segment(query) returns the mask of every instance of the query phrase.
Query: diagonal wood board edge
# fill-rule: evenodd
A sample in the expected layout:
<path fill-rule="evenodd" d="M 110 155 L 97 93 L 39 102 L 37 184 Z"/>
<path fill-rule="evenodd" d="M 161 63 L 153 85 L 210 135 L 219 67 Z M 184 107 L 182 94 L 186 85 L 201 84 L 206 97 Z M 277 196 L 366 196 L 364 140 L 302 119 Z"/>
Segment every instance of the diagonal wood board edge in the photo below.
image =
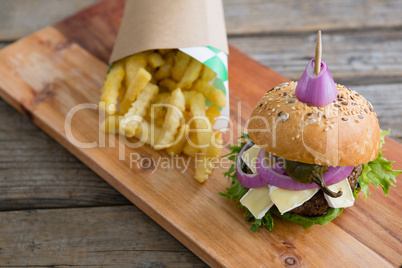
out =
<path fill-rule="evenodd" d="M 361 266 L 394 266 L 402 263 L 399 236 L 401 229 L 400 205 L 401 193 L 392 188 L 389 197 L 385 198 L 381 190 L 372 189 L 372 194 L 365 202 L 360 198 L 354 207 L 345 211 L 340 217 L 323 227 L 315 226 L 307 230 L 276 218 L 274 233 L 264 230 L 254 233 L 249 232 L 249 224 L 244 221 L 243 212 L 234 204 L 218 195 L 229 184 L 223 176 L 224 168 L 216 169 L 208 183 L 200 185 L 192 179 L 193 171 L 192 165 L 184 172 L 184 162 L 174 169 L 154 170 L 154 162 L 169 156 L 144 146 L 139 148 L 126 148 L 122 139 L 103 135 L 99 130 L 99 114 L 96 105 L 107 67 L 106 62 L 113 45 L 123 8 L 123 1 L 103 1 L 86 10 L 63 21 L 53 27 L 48 27 L 9 46 L 0 51 L 0 96 L 25 115 L 71 152 L 211 266 L 224 266 L 237 267 L 249 265 L 283 266 L 291 262 L 301 265 L 326 263 L 355 264 Z M 252 60 L 231 46 L 229 62 L 231 116 L 236 131 L 243 126 L 254 105 L 267 90 L 288 79 Z M 386 153 L 388 158 L 400 161 L 394 165 L 401 169 L 402 146 L 387 138 Z M 129 161 L 137 163 L 149 161 L 153 164 L 146 169 Z M 65 126 L 66 118 L 71 118 L 71 129 Z M 226 140 L 233 141 L 235 137 L 226 134 Z M 86 149 L 79 143 L 85 143 Z"/>

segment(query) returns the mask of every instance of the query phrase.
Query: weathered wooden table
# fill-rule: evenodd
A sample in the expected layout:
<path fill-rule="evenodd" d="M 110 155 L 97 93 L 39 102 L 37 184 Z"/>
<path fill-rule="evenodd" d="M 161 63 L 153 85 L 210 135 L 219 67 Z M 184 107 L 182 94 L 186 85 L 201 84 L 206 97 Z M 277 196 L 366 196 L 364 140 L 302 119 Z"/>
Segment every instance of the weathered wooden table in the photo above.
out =
<path fill-rule="evenodd" d="M 0 266 L 62 266 L 125 265 L 129 263 L 134 266 L 206 266 L 203 262 L 69 153 L 6 103 L 0 99 Z M 383 129 L 392 128 L 391 137 L 402 143 L 402 66 L 400 59 L 402 52 L 402 19 L 400 15 L 402 4 L 397 1 L 371 1 L 369 6 L 363 1 L 343 1 L 336 4 L 326 1 L 289 1 L 285 3 L 281 1 L 246 0 L 224 1 L 229 42 L 266 65 L 295 80 L 300 76 L 307 62 L 313 55 L 316 30 L 323 29 L 323 58 L 327 63 L 336 82 L 345 84 L 360 92 L 374 105 Z M 0 48 L 21 36 L 27 34 L 95 1 L 91 0 L 50 1 L 44 0 L 27 1 L 19 0 L 14 1 L 0 0 Z"/>

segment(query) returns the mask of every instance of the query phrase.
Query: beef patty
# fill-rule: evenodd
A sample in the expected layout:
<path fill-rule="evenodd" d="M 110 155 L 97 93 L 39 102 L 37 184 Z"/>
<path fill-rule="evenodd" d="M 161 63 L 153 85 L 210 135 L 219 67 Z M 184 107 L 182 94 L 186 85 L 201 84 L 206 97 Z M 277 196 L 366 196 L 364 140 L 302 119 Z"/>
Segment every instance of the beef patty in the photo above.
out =
<path fill-rule="evenodd" d="M 304 203 L 300 206 L 290 211 L 291 212 L 305 216 L 313 217 L 316 216 L 322 216 L 327 210 L 329 206 L 324 196 L 323 190 L 319 190 L 312 198 Z M 362 171 L 362 165 L 358 165 L 354 167 L 354 168 L 348 178 L 349 183 L 352 189 L 352 190 L 356 188 L 357 184 L 357 179 L 360 175 Z"/>

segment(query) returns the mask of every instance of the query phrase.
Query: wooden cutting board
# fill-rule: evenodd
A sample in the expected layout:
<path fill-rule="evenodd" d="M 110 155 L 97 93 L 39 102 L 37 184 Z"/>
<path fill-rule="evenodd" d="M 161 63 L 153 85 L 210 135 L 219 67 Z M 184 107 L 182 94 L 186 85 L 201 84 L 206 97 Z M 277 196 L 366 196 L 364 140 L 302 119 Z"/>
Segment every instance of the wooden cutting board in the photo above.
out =
<path fill-rule="evenodd" d="M 48 27 L 18 41 L 0 51 L 0 96 L 60 143 L 211 266 L 245 267 L 286 266 L 351 266 L 374 267 L 397 266 L 402 263 L 401 240 L 401 192 L 393 187 L 386 199 L 381 190 L 371 189 L 372 195 L 365 201 L 361 198 L 357 200 L 355 206 L 343 212 L 341 216 L 325 226 L 314 226 L 307 230 L 275 217 L 274 233 L 262 229 L 256 233 L 251 232 L 241 210 L 232 202 L 218 195 L 230 184 L 223 176 L 224 168 L 217 169 L 206 183 L 201 185 L 194 181 L 192 163 L 188 171 L 182 173 L 183 168 L 153 170 L 155 161 L 168 156 L 145 146 L 138 148 L 125 148 L 116 136 L 105 136 L 98 130 L 99 114 L 96 108 L 102 83 L 107 70 L 107 63 L 119 25 L 124 5 L 124 1 L 103 1 L 53 26 Z M 265 67 L 234 48 L 230 47 L 229 65 L 231 118 L 236 131 L 241 130 L 253 107 L 267 90 L 288 79 Z M 394 168 L 402 169 L 402 145 L 387 138 L 385 155 L 396 162 Z M 143 161 L 144 166 L 130 165 L 130 153 L 137 161 Z M 227 141 L 234 141 L 238 131 L 224 135 Z M 66 117 L 71 119 L 71 131 L 65 128 Z M 95 148 L 80 148 L 77 142 L 85 143 Z M 71 108 L 82 107 L 73 114 Z M 77 141 L 71 144 L 72 137 Z"/>

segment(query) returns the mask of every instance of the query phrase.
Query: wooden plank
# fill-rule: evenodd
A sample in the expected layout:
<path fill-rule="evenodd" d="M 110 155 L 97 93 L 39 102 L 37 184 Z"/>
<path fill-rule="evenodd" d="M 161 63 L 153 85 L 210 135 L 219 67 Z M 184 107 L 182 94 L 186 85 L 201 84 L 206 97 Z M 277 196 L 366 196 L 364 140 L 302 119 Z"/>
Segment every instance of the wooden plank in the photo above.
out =
<path fill-rule="evenodd" d="M 373 85 L 351 86 L 351 88 L 357 91 L 372 103 L 377 114 L 380 126 L 384 130 L 391 129 L 391 133 L 390 137 L 397 141 L 401 143 L 402 141 L 402 108 L 401 104 L 402 96 L 402 83 L 400 84 L 387 84 Z"/>
<path fill-rule="evenodd" d="M 325 30 L 343 30 L 348 29 L 361 30 L 367 28 L 380 28 L 399 27 L 402 25 L 402 21 L 400 16 L 401 4 L 399 0 L 372 0 L 368 2 L 361 0 L 352 1 L 346 0 L 334 1 L 328 0 L 320 1 L 308 0 L 301 2 L 297 0 L 293 1 L 271 0 L 273 1 L 257 0 L 224 0 L 225 15 L 227 25 L 228 33 L 232 35 L 254 34 L 265 33 L 280 33 Z"/>
<path fill-rule="evenodd" d="M 114 205 L 130 204 L 131 203 L 92 171 L 27 119 L 19 114 L 4 101 L 0 100 L 0 198 L 0 211 L 39 208 L 57 208 Z"/>
<path fill-rule="evenodd" d="M 399 59 L 402 57 L 402 28 L 396 29 L 359 31 L 355 32 L 344 31 L 334 32 L 323 32 L 322 38 L 323 46 L 323 59 L 327 64 L 332 76 L 336 82 L 348 85 L 363 85 L 389 83 L 402 83 L 402 66 Z M 316 32 L 304 32 L 304 33 L 285 35 L 266 35 L 246 37 L 234 37 L 230 38 L 230 43 L 266 66 L 268 66 L 294 80 L 298 80 L 305 68 L 309 59 L 314 57 Z"/>
<path fill-rule="evenodd" d="M 10 44 L 12 42 L 0 42 L 0 49 Z"/>
<path fill-rule="evenodd" d="M 204 263 L 142 212 L 132 206 L 115 206 L 111 207 L 25 211 L 11 212 L 0 213 L 0 267 L 64 266 L 125 266 L 129 264 L 134 267 L 157 267 L 161 265 L 175 267 L 184 267 L 191 264 L 195 267 L 207 267 Z"/>
<path fill-rule="evenodd" d="M 62 33 L 67 36 L 71 40 L 76 42 L 85 49 L 89 51 L 95 56 L 105 62 L 109 61 L 109 57 L 120 25 L 125 3 L 125 0 L 107 0 L 99 3 L 95 4 L 88 9 L 86 9 L 56 24 L 55 27 Z M 81 38 L 87 33 L 88 38 Z M 86 33 L 82 32 L 83 26 L 86 30 Z"/>
<path fill-rule="evenodd" d="M 0 11 L 0 32 L 0 40 L 14 40 L 29 34 L 46 26 L 54 23 L 100 0 L 71 0 L 67 1 L 59 0 L 32 0 L 28 1 L 22 0 L 2 0 Z"/>
<path fill-rule="evenodd" d="M 400 16 L 401 7 L 399 0 L 389 0 L 385 1 L 373 0 L 368 4 L 364 0 L 352 1 L 344 0 L 335 2 L 328 0 L 318 2 L 311 0 L 301 2 L 297 1 L 288 1 L 284 2 L 280 0 L 269 1 L 259 0 L 224 0 L 224 6 L 227 29 L 230 35 L 295 32 L 323 30 L 336 30 L 374 28 L 400 27 L 402 23 Z M 71 0 L 67 1 L 59 0 L 33 0 L 29 1 L 19 0 L 3 0 L 0 12 L 0 36 L 0 40 L 14 40 L 45 26 L 54 23 L 67 16 L 74 13 L 88 4 L 96 2 L 98 0 Z"/>
<path fill-rule="evenodd" d="M 192 179 L 193 167 L 183 174 L 177 169 L 157 169 L 154 174 L 151 170 L 135 166 L 130 169 L 129 157 L 130 153 L 140 153 L 143 158 L 158 159 L 166 155 L 154 151 L 147 146 L 136 149 L 126 148 L 124 161 L 118 159 L 120 147 L 92 148 L 78 148 L 67 140 L 64 124 L 66 115 L 74 105 L 85 103 L 97 103 L 99 92 L 107 66 L 73 42 L 69 41 L 54 28 L 49 27 L 0 51 L 0 95 L 75 155 L 210 265 L 215 266 L 255 266 L 270 260 L 271 265 L 282 265 L 291 260 L 300 265 L 315 263 L 325 255 L 325 263 L 332 262 L 353 263 L 361 265 L 387 266 L 400 264 L 401 253 L 398 247 L 391 247 L 384 253 L 376 240 L 352 235 L 332 222 L 324 227 L 315 226 L 307 231 L 288 222 L 276 220 L 275 232 L 264 231 L 254 234 L 249 231 L 249 224 L 244 221 L 242 214 L 236 205 L 215 194 L 227 187 L 227 181 L 222 175 L 224 168 L 219 168 L 208 182 L 201 186 Z M 232 117 L 235 125 L 246 120 L 252 107 L 266 90 L 286 79 L 256 62 L 234 49 L 231 49 L 230 65 Z M 365 204 L 366 216 L 370 219 L 381 217 L 378 227 L 392 230 L 396 233 L 400 232 L 400 219 L 397 212 L 401 193 L 392 189 L 388 198 L 373 197 Z M 98 111 L 90 109 L 85 109 L 76 114 L 72 123 L 72 132 L 75 138 L 82 142 L 98 141 Z M 395 237 L 390 232 L 384 232 L 380 238 L 392 245 L 399 245 Z M 388 151 L 392 159 L 401 159 L 400 145 L 395 145 Z M 346 213 L 340 218 L 351 217 L 357 221 L 351 213 Z M 241 109 L 234 104 L 242 99 Z M 363 207 L 362 200 L 358 200 L 356 206 Z M 237 116 L 239 110 L 245 112 Z M 33 67 L 35 75 L 31 76 Z M 380 206 L 387 209 L 378 210 Z"/>

